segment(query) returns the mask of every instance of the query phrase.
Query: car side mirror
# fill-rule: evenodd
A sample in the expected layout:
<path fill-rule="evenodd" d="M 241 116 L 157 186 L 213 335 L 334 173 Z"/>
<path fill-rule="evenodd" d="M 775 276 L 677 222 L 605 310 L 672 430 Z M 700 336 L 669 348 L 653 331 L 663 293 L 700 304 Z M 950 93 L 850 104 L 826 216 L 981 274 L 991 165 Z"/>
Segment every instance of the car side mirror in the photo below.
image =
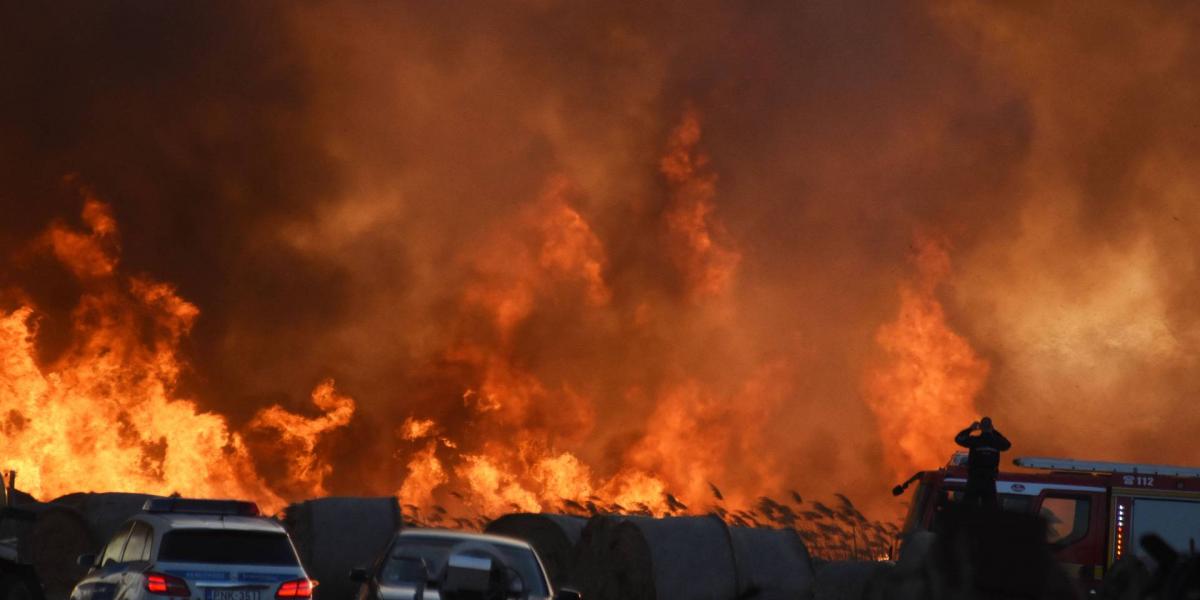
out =
<path fill-rule="evenodd" d="M 367 569 L 359 567 L 351 569 L 348 576 L 350 580 L 355 582 L 364 583 L 369 580 Z"/>
<path fill-rule="evenodd" d="M 519 573 L 509 568 L 510 574 L 508 581 L 508 592 L 510 595 L 521 596 L 525 591 L 525 587 L 524 582 Z"/>
<path fill-rule="evenodd" d="M 569 588 L 562 588 L 554 596 L 555 600 L 582 600 L 583 596 L 579 591 Z"/>
<path fill-rule="evenodd" d="M 95 565 L 96 559 L 96 554 L 82 554 L 77 557 L 76 562 L 77 565 L 85 567 L 91 567 Z"/>

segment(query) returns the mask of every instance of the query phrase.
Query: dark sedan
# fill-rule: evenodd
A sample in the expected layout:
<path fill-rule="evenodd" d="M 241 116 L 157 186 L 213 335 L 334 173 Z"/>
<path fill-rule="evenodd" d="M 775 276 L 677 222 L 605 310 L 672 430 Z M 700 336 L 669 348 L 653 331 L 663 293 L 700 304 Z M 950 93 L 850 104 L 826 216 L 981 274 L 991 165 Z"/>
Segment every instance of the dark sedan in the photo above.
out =
<path fill-rule="evenodd" d="M 554 593 L 539 558 L 531 546 L 523 541 L 499 536 L 435 529 L 406 529 L 397 534 L 374 566 L 352 570 L 350 577 L 361 583 L 355 600 L 580 600 L 578 592 L 565 589 Z"/>

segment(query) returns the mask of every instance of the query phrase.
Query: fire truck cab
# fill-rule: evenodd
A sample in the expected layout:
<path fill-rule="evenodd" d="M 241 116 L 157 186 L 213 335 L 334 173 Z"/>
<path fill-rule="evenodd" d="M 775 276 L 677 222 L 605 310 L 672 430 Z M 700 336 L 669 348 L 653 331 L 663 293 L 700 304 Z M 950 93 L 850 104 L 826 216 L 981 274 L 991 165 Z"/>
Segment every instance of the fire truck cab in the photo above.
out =
<path fill-rule="evenodd" d="M 1182 553 L 1192 551 L 1200 537 L 1200 469 L 1162 465 L 1107 462 L 1024 456 L 1012 462 L 1025 471 L 1000 473 L 996 481 L 1000 507 L 1004 510 L 1041 515 L 1048 524 L 1048 541 L 1058 561 L 1079 576 L 1084 589 L 1095 591 L 1108 568 L 1124 555 L 1144 556 L 1139 540 L 1146 534 L 1155 533 Z M 935 471 L 921 471 L 893 491 L 897 496 L 912 483 L 917 483 L 902 530 L 903 537 L 914 531 L 934 529 L 940 511 L 962 497 L 966 481 L 966 453 L 957 453 L 946 466 Z"/>

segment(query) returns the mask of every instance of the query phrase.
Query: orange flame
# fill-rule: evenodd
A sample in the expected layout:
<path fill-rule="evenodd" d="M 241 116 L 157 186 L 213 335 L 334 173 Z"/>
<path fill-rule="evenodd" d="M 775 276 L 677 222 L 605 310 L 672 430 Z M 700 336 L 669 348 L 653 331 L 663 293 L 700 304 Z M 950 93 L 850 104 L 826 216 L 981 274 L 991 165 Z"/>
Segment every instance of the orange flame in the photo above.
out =
<path fill-rule="evenodd" d="M 485 315 L 496 336 L 471 334 L 448 350 L 444 358 L 477 374 L 477 383 L 464 391 L 461 406 L 488 430 L 473 450 L 456 451 L 455 435 L 414 448 L 409 455 L 408 477 L 399 491 L 407 502 L 427 510 L 445 490 L 457 489 L 464 505 L 486 515 L 519 510 L 560 510 L 564 502 L 661 514 L 681 511 L 682 502 L 668 500 L 668 491 L 699 500 L 713 497 L 707 481 L 746 477 L 765 487 L 777 484 L 778 470 L 737 433 L 741 428 L 764 422 L 777 395 L 756 379 L 731 398 L 713 394 L 697 381 L 683 380 L 648 397 L 638 389 L 627 390 L 631 400 L 655 406 L 646 426 L 620 454 L 618 467 L 602 475 L 580 456 L 580 447 L 596 421 L 594 400 L 568 388 L 551 385 L 511 358 L 519 329 L 544 300 L 575 294 L 596 312 L 612 309 L 613 292 L 605 277 L 608 258 L 589 222 L 574 205 L 575 189 L 565 177 L 551 177 L 539 198 L 519 214 L 517 221 L 493 234 L 469 260 L 477 277 L 461 297 L 465 312 Z M 671 136 L 659 167 L 671 191 L 662 218 L 667 252 L 684 280 L 686 297 L 697 300 L 719 296 L 730 287 L 740 257 L 714 216 L 716 181 L 705 156 L 697 150 L 701 131 L 698 113 L 688 110 Z M 410 442 L 446 429 L 428 418 L 413 418 L 401 427 L 397 437 Z M 757 493 L 730 493 L 729 502 L 753 503 Z M 755 463 L 730 472 L 728 462 L 744 455 Z M 758 373 L 764 381 L 778 377 L 773 364 Z M 648 317 L 640 308 L 632 316 L 639 324 Z"/>
<path fill-rule="evenodd" d="M 747 431 L 763 427 L 786 396 L 778 362 L 757 366 L 746 380 L 716 390 L 700 377 L 677 373 L 645 390 L 638 381 L 622 382 L 625 402 L 647 409 L 644 423 L 629 423 L 620 447 L 602 449 L 590 442 L 601 400 L 520 360 L 533 314 L 557 305 L 580 306 L 599 324 L 629 320 L 638 328 L 650 327 L 646 298 L 622 298 L 607 278 L 610 260 L 583 208 L 585 199 L 566 177 L 554 176 L 534 201 L 462 252 L 471 276 L 455 293 L 459 330 L 435 352 L 436 359 L 468 375 L 448 416 L 412 414 L 393 427 L 397 480 L 386 481 L 405 501 L 427 515 L 445 513 L 444 505 L 489 516 L 514 510 L 618 510 L 657 514 L 702 512 L 712 507 L 712 480 L 730 484 L 721 500 L 726 508 L 752 507 L 763 489 L 780 489 L 782 470 Z M 234 431 L 222 416 L 201 411 L 177 392 L 179 375 L 187 367 L 179 349 L 201 312 L 169 286 L 144 277 L 127 277 L 119 267 L 119 232 L 107 205 L 89 197 L 83 210 L 84 231 L 56 222 L 36 246 L 61 261 L 86 290 L 75 313 L 72 347 L 50 365 L 37 363 L 33 305 L 0 316 L 4 395 L 0 400 L 5 464 L 31 474 L 23 478 L 30 491 L 44 498 L 78 490 L 117 490 L 251 498 L 271 512 L 290 500 L 328 493 L 333 466 L 322 443 L 356 419 L 357 404 L 325 380 L 312 391 L 310 412 L 277 404 L 257 411 L 242 430 Z M 681 297 L 693 303 L 687 310 L 709 310 L 698 301 L 726 297 L 741 257 L 714 214 L 716 179 L 701 151 L 699 115 L 689 110 L 673 133 L 660 167 L 670 192 L 661 217 L 663 248 L 685 284 Z"/>
<path fill-rule="evenodd" d="M 179 347 L 200 313 L 170 286 L 142 276 L 126 277 L 118 272 L 119 233 L 109 207 L 88 194 L 81 212 L 86 229 L 79 232 L 62 223 L 53 224 L 34 249 L 46 249 L 77 278 L 85 290 L 71 316 L 72 334 L 70 346 L 50 364 L 40 364 L 37 358 L 37 310 L 28 305 L 0 315 L 0 412 L 4 434 L 0 439 L 0 457 L 5 467 L 20 472 L 21 488 L 44 500 L 75 491 L 119 491 L 253 499 L 272 512 L 286 500 L 259 475 L 242 436 L 231 430 L 222 416 L 201 411 L 193 401 L 179 397 L 176 384 L 184 366 Z M 332 387 L 321 386 L 314 394 L 314 402 L 331 413 L 312 422 L 272 407 L 255 419 L 265 426 L 274 418 L 286 423 L 291 435 L 310 440 L 332 427 L 343 425 L 353 409 L 350 400 L 332 396 Z M 322 465 L 301 463 L 303 494 L 321 490 Z"/>
<path fill-rule="evenodd" d="M 660 169 L 671 187 L 672 197 L 665 216 L 672 258 L 685 277 L 690 293 L 697 297 L 716 295 L 728 288 L 741 257 L 739 252 L 722 241 L 726 234 L 712 217 L 717 177 L 708 168 L 710 159 L 696 150 L 701 137 L 699 114 L 689 109 L 670 137 L 667 152 L 660 162 Z"/>
<path fill-rule="evenodd" d="M 449 481 L 448 475 L 435 453 L 437 446 L 436 442 L 430 442 L 421 450 L 413 454 L 407 466 L 407 474 L 401 487 L 396 494 L 406 503 L 422 507 L 430 507 L 433 503 L 433 494 L 435 489 Z"/>
<path fill-rule="evenodd" d="M 333 471 L 333 466 L 319 457 L 314 450 L 323 433 L 348 425 L 355 411 L 355 405 L 352 399 L 336 394 L 332 379 L 318 385 L 312 393 L 312 403 L 325 414 L 311 419 L 289 412 L 277 404 L 259 411 L 249 425 L 250 429 L 266 432 L 277 437 L 278 450 L 288 461 L 287 494 L 291 498 L 325 494 L 324 479 Z"/>
<path fill-rule="evenodd" d="M 589 304 L 598 307 L 608 303 L 610 292 L 603 276 L 606 260 L 600 243 L 587 222 L 567 201 L 572 188 L 564 177 L 551 177 L 539 200 L 528 208 L 511 227 L 497 234 L 484 245 L 482 252 L 472 258 L 481 280 L 468 288 L 464 296 L 465 304 L 477 307 L 489 313 L 501 338 L 506 340 L 511 336 L 513 328 L 527 317 L 533 309 L 535 296 L 550 286 L 565 283 L 581 283 Z M 528 243 L 529 239 L 538 240 L 535 244 Z"/>
<path fill-rule="evenodd" d="M 949 256 L 943 244 L 931 238 L 918 237 L 914 259 L 918 272 L 916 280 L 900 285 L 900 311 L 894 321 L 883 326 L 877 331 L 876 340 L 888 359 L 868 374 L 865 395 L 877 417 L 882 439 L 887 443 L 895 443 L 896 448 L 887 448 L 886 453 L 897 475 L 906 476 L 914 471 L 943 465 L 954 449 L 953 438 L 956 432 L 977 418 L 974 400 L 987 380 L 989 365 L 977 356 L 967 341 L 951 329 L 936 294 L 938 288 L 951 272 Z"/>

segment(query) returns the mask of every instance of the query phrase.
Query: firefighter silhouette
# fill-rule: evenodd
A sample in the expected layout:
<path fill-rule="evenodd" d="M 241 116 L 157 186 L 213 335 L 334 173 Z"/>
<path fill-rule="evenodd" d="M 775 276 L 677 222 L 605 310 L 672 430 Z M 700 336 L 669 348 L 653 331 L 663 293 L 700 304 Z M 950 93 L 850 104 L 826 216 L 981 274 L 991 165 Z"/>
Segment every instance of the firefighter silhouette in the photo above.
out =
<path fill-rule="evenodd" d="M 955 442 L 959 445 L 969 449 L 967 465 L 968 475 L 963 504 L 997 509 L 996 481 L 1000 459 L 1000 453 L 1009 449 L 1011 445 L 1008 439 L 995 429 L 990 418 L 985 416 L 956 435 Z"/>

